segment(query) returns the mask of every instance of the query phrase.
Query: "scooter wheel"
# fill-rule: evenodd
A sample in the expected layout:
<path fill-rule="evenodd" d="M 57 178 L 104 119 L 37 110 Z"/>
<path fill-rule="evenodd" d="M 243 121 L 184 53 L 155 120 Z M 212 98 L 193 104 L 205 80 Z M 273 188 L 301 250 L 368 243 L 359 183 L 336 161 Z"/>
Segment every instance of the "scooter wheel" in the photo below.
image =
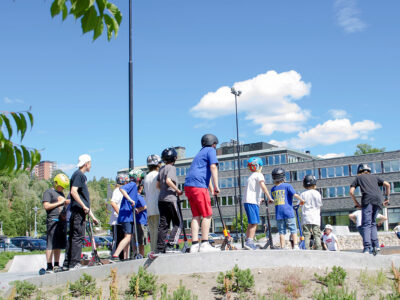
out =
<path fill-rule="evenodd" d="M 135 259 L 143 259 L 143 256 L 141 254 L 137 254 L 135 257 Z"/>
<path fill-rule="evenodd" d="M 43 275 L 46 274 L 46 270 L 43 268 L 42 267 L 39 271 L 39 275 Z"/>

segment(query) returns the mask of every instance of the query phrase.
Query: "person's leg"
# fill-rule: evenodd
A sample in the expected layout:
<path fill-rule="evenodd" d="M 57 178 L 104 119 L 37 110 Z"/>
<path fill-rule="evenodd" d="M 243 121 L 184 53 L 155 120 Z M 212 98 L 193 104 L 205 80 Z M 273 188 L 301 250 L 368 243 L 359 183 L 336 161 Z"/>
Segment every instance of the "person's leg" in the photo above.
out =
<path fill-rule="evenodd" d="M 71 236 L 71 240 L 70 251 L 71 255 L 70 260 L 70 267 L 73 267 L 80 263 L 81 259 L 82 248 L 85 232 L 85 215 L 84 213 L 82 214 L 78 212 L 71 214 L 71 219 L 72 219 L 71 223 L 72 225 L 70 234 Z"/>
<path fill-rule="evenodd" d="M 182 222 L 179 214 L 178 211 L 177 203 L 175 202 L 170 202 L 172 203 L 168 203 L 169 207 L 168 212 L 169 210 L 170 223 L 172 220 L 173 227 L 170 234 L 169 239 L 169 243 L 175 245 L 179 244 L 179 241 L 180 235 L 182 231 L 183 221 Z"/>
<path fill-rule="evenodd" d="M 369 249 L 372 247 L 371 240 L 371 234 L 372 214 L 372 204 L 368 204 L 368 205 L 362 208 L 362 225 L 363 241 L 364 251 L 365 249 Z"/>
<path fill-rule="evenodd" d="M 294 218 L 285 219 L 286 224 L 288 229 L 289 229 L 293 243 L 292 246 L 294 248 L 298 246 L 298 238 L 297 231 L 296 218 L 292 217 Z"/>
<path fill-rule="evenodd" d="M 322 250 L 321 239 L 321 233 L 320 226 L 318 225 L 313 225 L 312 232 L 313 232 L 315 248 L 317 250 Z"/>
<path fill-rule="evenodd" d="M 168 231 L 169 227 L 169 218 L 168 203 L 164 202 L 159 202 L 158 207 L 159 205 L 160 219 L 158 230 L 157 248 L 157 252 L 164 253 L 166 244 L 165 241 Z"/>
<path fill-rule="evenodd" d="M 312 226 L 311 224 L 304 224 L 302 227 L 305 242 L 305 246 L 307 250 L 310 250 L 310 242 Z"/>
<path fill-rule="evenodd" d="M 148 221 L 149 227 L 150 237 L 151 251 L 156 251 L 157 247 L 158 225 L 159 227 L 159 215 L 153 215 L 148 217 Z"/>
<path fill-rule="evenodd" d="M 258 224 L 248 224 L 248 227 L 246 233 L 247 238 L 252 239 L 250 240 L 254 240 L 255 235 L 257 227 Z"/>
<path fill-rule="evenodd" d="M 283 234 L 278 235 L 280 236 L 280 246 L 283 250 L 285 247 L 285 235 Z"/>
<path fill-rule="evenodd" d="M 52 264 L 53 254 L 53 250 L 47 249 L 46 252 L 46 258 L 47 264 Z"/>
<path fill-rule="evenodd" d="M 128 252 L 129 254 L 129 248 L 126 247 L 130 245 L 129 244 L 131 240 L 132 234 L 128 233 L 129 234 L 125 234 L 125 236 L 119 244 L 113 256 L 114 257 L 118 257 L 121 252 L 124 251 L 124 259 L 128 258 L 127 257 Z M 127 249 L 128 251 L 126 251 Z"/>
<path fill-rule="evenodd" d="M 113 256 L 117 248 L 118 244 L 117 245 L 118 239 L 117 233 L 118 235 L 117 229 L 117 225 L 113 225 L 111 226 L 113 241 L 112 240 L 111 252 L 111 256 Z"/>
<path fill-rule="evenodd" d="M 284 220 L 280 219 L 282 220 L 276 220 L 276 222 L 278 230 L 280 241 L 280 245 L 281 249 L 284 249 L 285 247 L 285 237 L 286 231 L 285 224 Z"/>
<path fill-rule="evenodd" d="M 379 206 L 375 205 L 372 205 L 372 211 L 371 230 L 371 241 L 372 247 L 379 248 L 379 243 L 377 231 L 376 217 L 377 217 L 379 209 L 380 209 Z"/>
<path fill-rule="evenodd" d="M 198 237 L 201 220 L 201 218 L 200 216 L 196 216 L 195 218 L 194 216 L 191 222 L 191 226 L 192 242 L 198 242 L 199 238 Z"/>
<path fill-rule="evenodd" d="M 60 257 L 61 253 L 61 249 L 55 249 L 53 250 L 54 260 L 54 266 L 59 266 Z"/>
<path fill-rule="evenodd" d="M 211 223 L 212 217 L 213 216 L 209 216 L 207 217 L 203 217 L 201 224 L 202 241 L 208 241 L 208 237 Z"/>

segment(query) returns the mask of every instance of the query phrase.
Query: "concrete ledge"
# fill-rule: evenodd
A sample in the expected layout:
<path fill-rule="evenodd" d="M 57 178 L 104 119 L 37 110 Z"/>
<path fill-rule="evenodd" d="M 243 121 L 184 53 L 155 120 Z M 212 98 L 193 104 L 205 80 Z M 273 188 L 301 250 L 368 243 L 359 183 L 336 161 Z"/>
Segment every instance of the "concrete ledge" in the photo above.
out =
<path fill-rule="evenodd" d="M 341 266 L 346 269 L 367 269 L 372 270 L 387 269 L 391 267 L 392 261 L 398 268 L 400 265 L 400 256 L 396 255 L 379 255 L 375 257 L 368 254 L 345 252 L 313 251 L 297 250 L 299 251 L 287 250 L 260 250 L 256 251 L 239 250 L 235 251 L 229 251 L 209 253 L 177 254 L 173 254 L 159 257 L 153 261 L 145 259 L 118 263 L 94 267 L 86 268 L 53 274 L 47 274 L 42 276 L 36 275 L 18 280 L 26 280 L 40 287 L 60 285 L 76 281 L 84 272 L 91 275 L 97 279 L 104 279 L 108 277 L 112 268 L 116 268 L 118 276 L 125 275 L 129 275 L 138 271 L 139 267 L 146 265 L 149 272 L 156 274 L 181 274 L 204 273 L 225 271 L 233 268 L 236 264 L 241 268 L 251 268 L 298 267 L 329 268 L 335 266 Z M 10 288 L 7 291 L 3 290 L 7 295 L 10 291 Z"/>

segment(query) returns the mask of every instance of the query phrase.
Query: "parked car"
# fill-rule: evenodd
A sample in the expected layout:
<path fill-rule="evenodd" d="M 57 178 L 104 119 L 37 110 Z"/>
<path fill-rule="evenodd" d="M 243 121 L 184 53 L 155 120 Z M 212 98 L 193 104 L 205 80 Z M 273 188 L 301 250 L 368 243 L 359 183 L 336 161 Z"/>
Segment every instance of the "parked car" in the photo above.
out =
<path fill-rule="evenodd" d="M 213 233 L 209 233 L 209 237 L 210 236 L 215 240 L 219 240 L 224 239 L 224 236 L 220 234 Z"/>
<path fill-rule="evenodd" d="M 105 247 L 110 248 L 112 244 L 110 241 L 103 236 L 97 236 L 93 237 L 95 238 L 96 247 Z"/>
<path fill-rule="evenodd" d="M 31 251 L 40 250 L 46 250 L 47 244 L 45 240 L 28 237 L 14 237 L 16 238 L 11 238 L 11 243 L 18 247 Z"/>
<path fill-rule="evenodd" d="M 7 243 L 3 240 L 1 241 L 0 242 L 0 252 L 22 252 L 22 248 L 16 246 L 12 243 Z"/>

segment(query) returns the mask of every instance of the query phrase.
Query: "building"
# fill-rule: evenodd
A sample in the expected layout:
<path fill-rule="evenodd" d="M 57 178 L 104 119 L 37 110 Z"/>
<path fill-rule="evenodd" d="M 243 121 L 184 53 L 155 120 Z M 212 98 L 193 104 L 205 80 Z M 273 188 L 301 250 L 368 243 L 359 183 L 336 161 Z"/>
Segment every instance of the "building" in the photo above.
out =
<path fill-rule="evenodd" d="M 308 152 L 303 152 L 279 147 L 263 142 L 240 145 L 241 153 L 240 170 L 241 174 L 242 196 L 250 172 L 247 168 L 247 159 L 253 156 L 258 156 L 264 161 L 263 172 L 268 189 L 272 187 L 271 171 L 278 165 L 286 170 L 286 181 L 292 184 L 298 193 L 303 192 L 302 181 L 306 174 L 314 174 L 318 180 L 317 186 L 323 198 L 323 205 L 321 213 L 322 224 L 343 225 L 349 226 L 351 230 L 356 230 L 355 225 L 348 219 L 348 214 L 356 209 L 349 195 L 350 185 L 357 173 L 357 167 L 359 163 L 368 163 L 373 173 L 378 175 L 391 184 L 391 199 L 390 206 L 383 212 L 388 215 L 390 228 L 394 227 L 400 220 L 400 150 L 396 151 L 376 153 L 356 156 L 349 156 L 326 159 L 322 159 L 312 155 Z M 237 178 L 238 174 L 238 167 L 236 149 L 236 145 L 229 143 L 223 143 L 217 150 L 219 165 L 220 202 L 225 223 L 228 227 L 232 227 L 235 216 L 239 214 L 239 208 L 235 201 L 235 189 L 238 200 L 239 195 Z M 183 190 L 183 185 L 186 173 L 190 166 L 192 158 L 181 158 L 176 161 L 179 188 Z M 190 228 L 191 213 L 187 199 L 181 196 L 184 201 L 182 205 L 185 227 Z M 214 216 L 212 229 L 216 232 L 221 232 L 222 228 L 217 208 L 213 207 Z M 274 207 L 270 205 L 271 224 L 275 227 Z M 262 223 L 265 224 L 265 205 L 260 210 Z M 360 197 L 358 188 L 355 193 Z"/>
<path fill-rule="evenodd" d="M 53 172 L 57 169 L 57 165 L 56 162 L 52 161 L 42 161 L 37 165 L 35 166 L 32 173 L 39 179 L 42 179 L 47 180 L 51 178 L 53 174 Z"/>

